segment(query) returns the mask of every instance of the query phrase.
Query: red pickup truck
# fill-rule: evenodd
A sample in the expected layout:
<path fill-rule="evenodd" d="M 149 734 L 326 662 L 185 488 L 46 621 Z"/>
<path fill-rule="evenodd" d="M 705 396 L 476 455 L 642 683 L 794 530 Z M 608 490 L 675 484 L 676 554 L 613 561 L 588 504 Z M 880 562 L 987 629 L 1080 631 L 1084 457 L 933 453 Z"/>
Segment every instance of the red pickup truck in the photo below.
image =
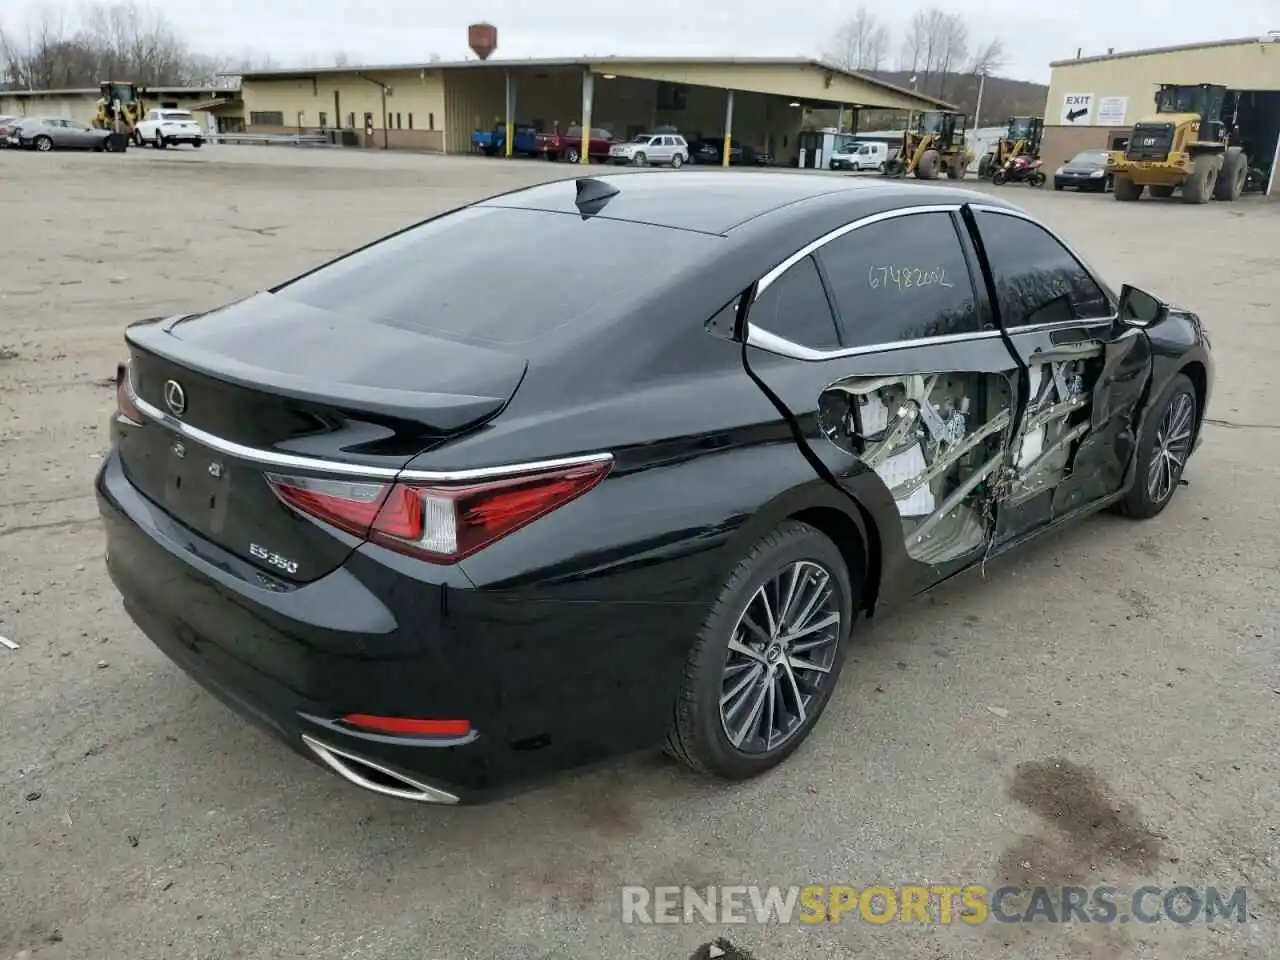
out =
<path fill-rule="evenodd" d="M 539 133 L 537 137 L 538 151 L 544 153 L 552 161 L 563 159 L 574 164 L 579 161 L 582 144 L 582 128 L 578 126 L 571 126 L 563 133 Z M 589 141 L 588 156 L 593 162 L 604 162 L 608 160 L 610 148 L 616 140 L 610 131 L 600 128 L 592 128 Z"/>

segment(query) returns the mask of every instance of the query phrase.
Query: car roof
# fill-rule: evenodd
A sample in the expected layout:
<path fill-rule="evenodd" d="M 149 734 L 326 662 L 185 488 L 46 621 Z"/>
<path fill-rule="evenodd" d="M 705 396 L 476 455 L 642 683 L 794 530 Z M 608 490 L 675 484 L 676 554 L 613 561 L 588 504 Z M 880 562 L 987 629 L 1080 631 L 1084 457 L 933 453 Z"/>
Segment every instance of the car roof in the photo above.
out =
<path fill-rule="evenodd" d="M 759 218 L 793 220 L 803 218 L 814 206 L 803 202 L 824 199 L 820 206 L 836 205 L 853 217 L 899 206 L 914 206 L 924 202 L 978 202 L 1006 205 L 988 195 L 962 189 L 883 179 L 844 177 L 815 173 L 752 171 L 642 171 L 556 181 L 536 185 L 480 201 L 478 205 L 578 214 L 576 203 L 578 179 L 591 179 L 617 188 L 618 192 L 594 215 L 723 236 Z"/>

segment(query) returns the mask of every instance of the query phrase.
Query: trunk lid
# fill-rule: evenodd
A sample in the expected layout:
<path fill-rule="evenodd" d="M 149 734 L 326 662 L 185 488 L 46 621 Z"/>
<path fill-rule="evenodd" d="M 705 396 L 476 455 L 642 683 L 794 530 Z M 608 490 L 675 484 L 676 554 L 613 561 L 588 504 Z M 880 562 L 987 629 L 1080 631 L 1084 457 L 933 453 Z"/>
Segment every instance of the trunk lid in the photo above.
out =
<path fill-rule="evenodd" d="M 125 332 L 130 351 L 130 385 L 145 415 L 143 426 L 119 425 L 115 431 L 122 465 L 132 484 L 188 528 L 282 580 L 301 583 L 323 576 L 341 564 L 359 542 L 296 513 L 278 500 L 267 481 L 268 474 L 347 482 L 370 477 L 389 483 L 411 458 L 485 422 L 503 410 L 524 377 L 526 361 L 509 353 L 320 310 L 270 294 L 260 294 L 204 315 L 134 325 Z M 317 469 L 309 460 L 337 462 L 336 470 Z"/>

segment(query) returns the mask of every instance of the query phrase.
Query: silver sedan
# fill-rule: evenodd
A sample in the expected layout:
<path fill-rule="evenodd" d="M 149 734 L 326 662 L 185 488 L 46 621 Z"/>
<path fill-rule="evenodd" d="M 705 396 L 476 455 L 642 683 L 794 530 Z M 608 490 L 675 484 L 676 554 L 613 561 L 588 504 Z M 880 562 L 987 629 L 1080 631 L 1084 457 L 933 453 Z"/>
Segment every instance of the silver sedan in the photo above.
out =
<path fill-rule="evenodd" d="M 127 143 L 124 138 L 109 130 L 97 129 L 76 120 L 61 118 L 36 117 L 23 119 L 10 136 L 10 145 L 46 152 L 58 149 L 72 149 L 115 152 L 125 149 Z"/>

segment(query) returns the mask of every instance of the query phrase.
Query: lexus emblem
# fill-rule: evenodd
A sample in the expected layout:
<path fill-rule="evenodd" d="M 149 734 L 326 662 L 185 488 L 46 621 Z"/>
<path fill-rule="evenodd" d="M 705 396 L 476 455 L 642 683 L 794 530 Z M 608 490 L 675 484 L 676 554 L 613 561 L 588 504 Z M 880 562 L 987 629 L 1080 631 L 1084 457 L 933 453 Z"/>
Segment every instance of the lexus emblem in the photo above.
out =
<path fill-rule="evenodd" d="M 180 416 L 185 412 L 186 406 L 185 392 L 180 384 L 174 380 L 167 380 L 164 386 L 164 399 L 170 411 L 176 416 Z"/>

